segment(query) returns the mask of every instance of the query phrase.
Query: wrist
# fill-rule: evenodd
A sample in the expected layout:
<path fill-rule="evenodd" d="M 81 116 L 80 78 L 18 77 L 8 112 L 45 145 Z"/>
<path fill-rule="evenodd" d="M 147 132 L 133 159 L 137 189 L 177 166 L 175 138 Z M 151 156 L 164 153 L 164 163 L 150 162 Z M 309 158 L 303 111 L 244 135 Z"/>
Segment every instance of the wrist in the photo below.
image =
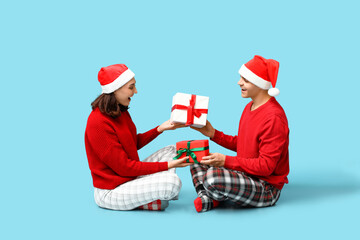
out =
<path fill-rule="evenodd" d="M 211 129 L 208 137 L 211 138 L 213 138 L 215 134 L 215 129 L 213 129 L 215 128 Z"/>
<path fill-rule="evenodd" d="M 172 167 L 171 161 L 166 162 L 168 163 L 168 169 L 171 169 Z"/>
<path fill-rule="evenodd" d="M 164 130 L 161 129 L 159 125 L 157 128 L 157 131 L 160 133 L 162 133 Z"/>

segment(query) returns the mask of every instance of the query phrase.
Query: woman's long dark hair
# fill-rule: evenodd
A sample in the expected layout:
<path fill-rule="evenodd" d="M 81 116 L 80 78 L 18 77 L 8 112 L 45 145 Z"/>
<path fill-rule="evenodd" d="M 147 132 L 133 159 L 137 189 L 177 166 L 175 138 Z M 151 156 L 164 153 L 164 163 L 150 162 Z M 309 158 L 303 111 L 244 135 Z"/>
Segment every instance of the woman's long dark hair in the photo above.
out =
<path fill-rule="evenodd" d="M 114 118 L 116 118 L 120 116 L 122 112 L 127 110 L 129 108 L 126 106 L 124 106 L 118 103 L 115 97 L 114 93 L 106 94 L 102 93 L 104 94 L 99 95 L 91 104 L 93 110 L 98 107 L 101 112 L 106 114 Z"/>

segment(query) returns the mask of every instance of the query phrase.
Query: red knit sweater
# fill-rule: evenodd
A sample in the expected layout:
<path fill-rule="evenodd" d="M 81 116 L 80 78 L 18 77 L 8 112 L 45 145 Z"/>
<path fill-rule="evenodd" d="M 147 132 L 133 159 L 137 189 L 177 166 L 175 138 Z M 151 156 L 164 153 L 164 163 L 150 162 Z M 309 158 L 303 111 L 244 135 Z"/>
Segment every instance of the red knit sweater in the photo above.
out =
<path fill-rule="evenodd" d="M 138 176 L 150 174 L 157 172 L 163 171 L 168 169 L 167 162 L 140 162 L 137 151 L 157 137 L 160 133 L 154 128 L 142 134 L 137 134 L 136 127 L 132 120 L 128 111 L 122 112 L 121 116 L 114 119 L 107 115 L 102 113 L 97 107 L 89 115 L 85 132 L 85 145 L 89 166 L 92 176 L 94 187 L 104 189 L 113 189 L 121 184 L 134 179 Z"/>
<path fill-rule="evenodd" d="M 240 120 L 238 134 L 237 136 L 230 136 L 216 130 L 214 136 L 211 140 L 226 148 L 237 152 L 237 156 L 226 156 L 224 167 L 244 172 L 257 177 L 268 182 L 277 188 L 282 189 L 284 184 L 288 182 L 287 176 L 289 172 L 289 155 L 288 151 L 289 139 L 289 132 L 287 119 L 284 111 L 276 99 L 272 97 L 269 101 L 252 111 L 250 109 L 252 102 L 247 105 L 244 110 Z"/>

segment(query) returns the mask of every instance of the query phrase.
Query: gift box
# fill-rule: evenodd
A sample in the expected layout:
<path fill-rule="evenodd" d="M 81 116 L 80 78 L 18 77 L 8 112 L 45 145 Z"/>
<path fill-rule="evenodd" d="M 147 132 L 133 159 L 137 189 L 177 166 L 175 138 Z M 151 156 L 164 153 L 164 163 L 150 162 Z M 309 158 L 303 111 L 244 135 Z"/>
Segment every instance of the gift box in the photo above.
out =
<path fill-rule="evenodd" d="M 177 156 L 173 158 L 177 159 L 189 156 L 189 159 L 185 161 L 187 162 L 192 162 L 197 163 L 201 162 L 202 158 L 202 157 L 210 155 L 209 154 L 209 141 L 207 140 L 193 140 L 189 141 L 181 141 L 176 143 Z"/>
<path fill-rule="evenodd" d="M 180 93 L 176 93 L 173 98 L 172 106 L 172 110 L 170 120 L 171 122 L 180 123 L 186 124 L 187 126 L 191 126 L 199 128 L 203 127 L 206 125 L 209 101 L 209 97 L 203 96 L 195 95 Z"/>

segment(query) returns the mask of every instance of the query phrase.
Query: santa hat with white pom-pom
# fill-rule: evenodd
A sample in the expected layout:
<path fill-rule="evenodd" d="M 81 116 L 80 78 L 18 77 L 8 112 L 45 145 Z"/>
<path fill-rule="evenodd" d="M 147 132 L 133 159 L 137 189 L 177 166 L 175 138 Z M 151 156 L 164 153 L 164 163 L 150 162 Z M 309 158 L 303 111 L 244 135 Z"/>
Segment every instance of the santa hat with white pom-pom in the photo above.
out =
<path fill-rule="evenodd" d="M 116 64 L 105 67 L 102 67 L 99 72 L 98 75 L 98 81 L 100 82 L 102 90 L 102 93 L 109 94 L 115 91 L 124 85 L 132 79 L 136 75 L 124 64 Z"/>
<path fill-rule="evenodd" d="M 253 59 L 240 67 L 239 73 L 240 75 L 255 85 L 265 90 L 268 90 L 268 94 L 271 96 L 275 96 L 279 95 L 280 91 L 275 87 L 277 79 L 279 67 L 279 63 L 275 60 L 271 59 L 266 59 L 256 54 Z"/>

